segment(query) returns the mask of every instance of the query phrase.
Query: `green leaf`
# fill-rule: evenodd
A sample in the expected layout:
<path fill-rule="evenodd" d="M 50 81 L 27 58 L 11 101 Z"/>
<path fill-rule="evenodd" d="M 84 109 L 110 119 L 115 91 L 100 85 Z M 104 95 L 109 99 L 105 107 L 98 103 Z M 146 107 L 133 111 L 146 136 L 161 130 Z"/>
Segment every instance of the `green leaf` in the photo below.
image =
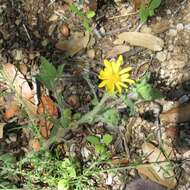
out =
<path fill-rule="evenodd" d="M 99 154 L 101 154 L 105 152 L 106 151 L 104 146 L 100 144 L 96 144 L 98 145 L 95 145 L 95 151 Z"/>
<path fill-rule="evenodd" d="M 152 0 L 149 6 L 149 9 L 154 10 L 160 6 L 161 2 L 161 0 Z"/>
<path fill-rule="evenodd" d="M 40 68 L 40 72 L 36 77 L 39 81 L 43 83 L 48 90 L 52 90 L 54 85 L 55 85 L 55 81 L 57 77 L 57 71 L 55 67 L 45 58 L 42 57 L 41 61 L 42 63 Z"/>
<path fill-rule="evenodd" d="M 59 190 L 68 190 L 69 188 L 69 181 L 66 179 L 63 179 L 59 180 L 57 188 Z"/>
<path fill-rule="evenodd" d="M 100 144 L 100 139 L 98 137 L 94 136 L 89 136 L 86 138 L 88 142 L 89 141 L 92 145 L 96 145 L 95 146 Z"/>
<path fill-rule="evenodd" d="M 146 22 L 148 20 L 149 14 L 149 9 L 144 6 L 142 6 L 139 11 L 139 14 L 141 22 Z"/>
<path fill-rule="evenodd" d="M 65 126 L 64 125 L 65 128 L 68 127 L 72 120 L 72 111 L 70 109 L 66 108 L 64 108 L 63 113 L 64 124 Z"/>
<path fill-rule="evenodd" d="M 100 120 L 102 120 L 102 122 L 104 122 L 108 124 L 113 126 L 117 126 L 119 122 L 120 118 L 120 116 L 118 110 L 117 110 L 114 108 L 110 109 L 107 110 L 107 111 L 103 113 Z"/>
<path fill-rule="evenodd" d="M 64 65 L 62 64 L 63 65 L 59 65 L 57 69 L 58 76 L 61 76 L 63 73 L 64 69 Z"/>
<path fill-rule="evenodd" d="M 153 9 L 149 9 L 149 16 L 153 16 L 154 14 L 154 10 Z"/>
<path fill-rule="evenodd" d="M 111 135 L 107 134 L 103 136 L 103 142 L 107 145 L 108 145 L 112 142 L 113 138 Z"/>
<path fill-rule="evenodd" d="M 89 18 L 89 19 L 94 17 L 95 16 L 95 12 L 93 11 L 88 11 L 86 14 L 87 18 Z"/>
<path fill-rule="evenodd" d="M 139 84 L 138 86 L 137 84 L 137 89 L 136 89 L 138 94 L 145 100 L 148 101 L 150 101 L 161 98 L 162 97 L 159 91 L 155 89 L 149 84 Z"/>

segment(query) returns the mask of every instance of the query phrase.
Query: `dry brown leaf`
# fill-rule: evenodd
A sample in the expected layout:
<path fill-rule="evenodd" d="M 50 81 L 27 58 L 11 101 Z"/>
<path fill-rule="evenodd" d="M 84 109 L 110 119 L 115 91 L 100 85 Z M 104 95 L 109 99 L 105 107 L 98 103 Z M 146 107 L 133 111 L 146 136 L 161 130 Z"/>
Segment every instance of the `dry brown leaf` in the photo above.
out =
<path fill-rule="evenodd" d="M 50 117 L 55 118 L 59 117 L 58 116 L 58 111 L 54 103 L 49 96 L 42 95 L 44 96 L 41 97 L 41 101 L 38 107 L 37 112 L 38 114 L 42 116 L 42 117 L 39 122 L 40 130 L 41 135 L 46 139 L 48 139 L 50 135 L 50 132 L 53 127 L 53 123 L 49 120 Z"/>
<path fill-rule="evenodd" d="M 131 1 L 133 4 L 135 8 L 135 9 L 139 9 L 141 6 L 145 5 L 150 1 L 148 0 L 131 0 Z"/>
<path fill-rule="evenodd" d="M 106 57 L 109 58 L 113 58 L 117 56 L 118 55 L 120 55 L 130 50 L 130 47 L 126 45 L 119 45 L 115 46 L 106 52 Z"/>
<path fill-rule="evenodd" d="M 137 167 L 138 173 L 147 177 L 153 181 L 158 183 L 166 187 L 173 189 L 176 185 L 177 182 L 175 176 L 173 169 L 169 162 L 164 162 L 168 159 L 173 157 L 173 155 L 170 150 L 165 151 L 167 158 L 164 155 L 160 150 L 150 143 L 144 143 L 142 146 L 143 153 L 146 157 L 149 162 L 153 164 L 144 164 Z"/>
<path fill-rule="evenodd" d="M 65 51 L 66 55 L 70 56 L 74 56 L 77 53 L 83 49 L 85 49 L 87 46 L 90 39 L 90 35 L 87 31 L 84 36 L 82 33 L 75 32 L 77 33 L 72 34 L 70 38 L 68 40 L 64 39 L 62 39 L 55 44 L 55 47 L 60 50 Z"/>
<path fill-rule="evenodd" d="M 190 121 L 190 104 L 186 104 L 179 106 L 175 108 L 173 108 L 167 111 L 162 113 L 161 115 L 160 113 L 160 119 L 162 122 L 175 123 L 185 122 Z"/>
<path fill-rule="evenodd" d="M 123 32 L 116 37 L 119 38 L 114 41 L 114 44 L 123 44 L 123 42 L 128 42 L 130 45 L 143 47 L 149 49 L 153 51 L 161 51 L 164 45 L 164 43 L 162 39 L 155 36 L 151 34 L 138 32 Z"/>
<path fill-rule="evenodd" d="M 3 66 L 3 70 L 6 76 L 7 80 L 6 82 L 9 83 L 10 86 L 14 86 L 14 90 L 15 90 L 17 96 L 21 99 L 22 99 L 22 103 L 26 106 L 27 110 L 28 111 L 32 114 L 36 114 L 36 107 L 34 97 L 35 92 L 32 90 L 31 89 L 28 83 L 24 77 L 13 64 L 4 64 Z"/>
<path fill-rule="evenodd" d="M 19 111 L 19 107 L 18 102 L 17 102 L 14 100 L 11 101 L 11 102 L 5 105 L 5 111 L 4 116 L 5 120 L 8 120 L 17 115 L 18 115 Z"/>

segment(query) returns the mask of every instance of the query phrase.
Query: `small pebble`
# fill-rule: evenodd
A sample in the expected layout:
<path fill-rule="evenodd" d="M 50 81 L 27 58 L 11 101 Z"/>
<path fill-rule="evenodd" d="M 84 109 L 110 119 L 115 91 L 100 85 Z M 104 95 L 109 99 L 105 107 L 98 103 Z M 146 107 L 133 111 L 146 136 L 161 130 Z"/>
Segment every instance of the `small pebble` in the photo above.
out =
<path fill-rule="evenodd" d="M 165 61 L 167 57 L 167 53 L 162 51 L 163 52 L 159 52 L 156 54 L 156 58 L 161 62 L 164 62 Z"/>
<path fill-rule="evenodd" d="M 172 13 L 170 9 L 167 9 L 166 12 L 167 15 L 170 15 Z"/>
<path fill-rule="evenodd" d="M 171 36 L 176 36 L 177 34 L 177 30 L 173 29 L 170 29 L 168 35 Z"/>
<path fill-rule="evenodd" d="M 181 31 L 185 28 L 184 27 L 182 23 L 178 23 L 176 27 L 177 31 Z"/>

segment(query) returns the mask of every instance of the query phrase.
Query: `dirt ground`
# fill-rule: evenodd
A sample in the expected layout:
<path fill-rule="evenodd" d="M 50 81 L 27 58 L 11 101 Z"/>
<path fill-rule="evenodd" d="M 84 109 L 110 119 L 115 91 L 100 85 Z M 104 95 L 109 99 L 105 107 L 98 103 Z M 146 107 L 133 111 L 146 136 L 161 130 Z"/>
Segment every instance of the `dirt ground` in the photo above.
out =
<path fill-rule="evenodd" d="M 101 97 L 102 91 L 97 88 L 98 80 L 98 73 L 102 66 L 103 59 L 116 57 L 119 54 L 109 53 L 115 45 L 114 42 L 118 35 L 123 32 L 134 31 L 153 34 L 160 38 L 164 41 L 164 46 L 161 51 L 156 52 L 140 47 L 130 46 L 130 50 L 123 53 L 125 64 L 133 67 L 133 78 L 138 78 L 149 72 L 151 73 L 151 83 L 163 94 L 164 98 L 155 101 L 140 103 L 137 107 L 139 113 L 135 116 L 131 117 L 125 114 L 123 116 L 121 125 L 116 129 L 111 128 L 100 123 L 93 126 L 83 126 L 76 134 L 72 134 L 68 139 L 73 141 L 68 149 L 72 147 L 76 155 L 81 155 L 80 159 L 84 159 L 81 152 L 84 147 L 84 142 L 83 138 L 89 134 L 103 134 L 107 131 L 115 135 L 114 142 L 112 148 L 116 158 L 130 160 L 134 160 L 142 154 L 141 146 L 145 140 L 153 137 L 155 144 L 161 139 L 164 143 L 174 151 L 176 162 L 180 160 L 175 169 L 177 181 L 177 186 L 174 188 L 180 190 L 190 189 L 190 149 L 190 127 L 189 122 L 168 123 L 159 118 L 162 122 L 157 125 L 157 119 L 151 114 L 157 110 L 160 113 L 168 110 L 175 105 L 190 102 L 190 0 L 166 0 L 156 12 L 155 16 L 151 17 L 146 24 L 141 24 L 138 16 L 132 2 L 119 0 L 111 1 L 91 1 L 85 5 L 92 8 L 96 11 L 96 15 L 93 19 L 93 31 L 89 38 L 89 42 L 87 46 L 76 53 L 70 50 L 62 48 L 62 43 L 69 39 L 69 36 L 78 35 L 81 39 L 87 36 L 79 18 L 72 14 L 68 9 L 67 2 L 60 0 L 55 1 L 45 0 L 1 0 L 0 5 L 0 64 L 10 63 L 21 67 L 25 73 L 26 78 L 30 81 L 37 72 L 40 64 L 40 56 L 46 57 L 49 60 L 56 66 L 65 64 L 65 73 L 62 79 L 61 85 L 57 87 L 57 90 L 62 93 L 67 106 L 77 112 L 85 113 L 91 109 L 92 91 L 84 76 L 88 75 L 94 90 Z M 27 153 L 29 140 L 26 132 L 15 130 L 9 130 L 14 126 L 22 126 L 22 123 L 27 123 L 27 120 L 19 120 L 18 116 L 6 121 L 3 116 L 4 108 L 1 106 L 0 122 L 8 124 L 5 128 L 3 137 L 0 141 L 0 153 L 5 153 L 9 152 L 14 153 L 17 158 Z M 102 184 L 97 184 L 97 189 L 123 189 L 131 180 L 139 174 L 134 168 L 128 171 L 119 172 L 117 176 L 112 179 L 113 183 L 106 182 L 102 179 Z M 62 157 L 71 153 L 65 153 L 63 144 L 59 146 Z M 118 180 L 118 176 L 125 179 L 125 184 L 122 180 Z M 121 105 L 117 105 L 118 109 L 122 111 Z M 69 44 L 74 48 L 78 44 Z M 106 179 L 110 176 L 103 176 Z"/>

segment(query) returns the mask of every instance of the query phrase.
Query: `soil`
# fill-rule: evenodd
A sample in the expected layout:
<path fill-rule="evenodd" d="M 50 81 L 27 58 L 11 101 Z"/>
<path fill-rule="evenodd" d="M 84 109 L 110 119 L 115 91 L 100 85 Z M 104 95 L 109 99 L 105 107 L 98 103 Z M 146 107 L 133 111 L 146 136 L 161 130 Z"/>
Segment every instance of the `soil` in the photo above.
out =
<path fill-rule="evenodd" d="M 23 65 L 26 70 L 25 77 L 30 81 L 38 70 L 41 56 L 45 57 L 57 67 L 58 65 L 65 64 L 65 73 L 62 79 L 62 83 L 56 89 L 63 94 L 65 104 L 75 112 L 87 113 L 91 108 L 91 102 L 93 95 L 91 88 L 84 76 L 88 75 L 94 90 L 100 98 L 102 91 L 97 88 L 98 80 L 97 74 L 102 67 L 102 60 L 107 58 L 107 52 L 114 47 L 113 43 L 119 33 L 129 31 L 150 32 L 159 37 L 164 41 L 164 46 L 162 50 L 158 52 L 154 52 L 148 49 L 132 46 L 129 51 L 123 53 L 125 64 L 133 67 L 133 78 L 138 78 L 149 72 L 151 73 L 151 80 L 153 85 L 163 94 L 164 98 L 155 102 L 146 102 L 138 105 L 138 115 L 132 118 L 123 113 L 122 124 L 117 129 L 113 129 L 101 123 L 91 126 L 84 126 L 75 133 L 72 134 L 67 138 L 73 142 L 67 145 L 58 143 L 56 146 L 63 158 L 73 150 L 75 155 L 79 155 L 80 159 L 85 159 L 81 150 L 85 150 L 84 142 L 84 138 L 91 134 L 101 135 L 107 132 L 115 134 L 112 150 L 115 157 L 130 159 L 132 160 L 139 157 L 142 153 L 141 147 L 144 141 L 152 135 L 157 139 L 158 131 L 158 127 L 152 112 L 167 110 L 177 103 L 188 103 L 190 99 L 190 4 L 188 0 L 165 1 L 156 12 L 155 16 L 151 17 L 146 24 L 141 25 L 140 21 L 132 2 L 126 1 L 89 1 L 85 7 L 92 7 L 96 12 L 96 16 L 93 20 L 93 31 L 90 37 L 90 44 L 85 48 L 70 57 L 66 51 L 61 51 L 57 46 L 57 42 L 68 40 L 70 35 L 78 32 L 78 35 L 86 35 L 80 19 L 68 10 L 68 4 L 61 0 L 54 1 L 42 0 L 1 0 L 0 5 L 0 64 L 10 63 L 16 65 Z M 17 116 L 7 121 L 0 115 L 1 122 L 6 124 L 3 137 L 0 141 L 0 154 L 5 153 L 13 153 L 18 159 L 25 154 L 29 149 L 30 136 L 27 130 L 16 130 L 16 127 L 20 127 L 29 121 L 21 120 Z M 171 127 L 171 124 L 161 124 L 161 137 L 164 142 L 175 150 L 177 159 L 189 159 L 190 137 L 190 124 L 186 122 Z M 125 181 L 121 181 L 113 177 L 113 184 L 107 185 L 103 179 L 96 189 L 122 189 L 137 175 L 137 171 L 133 169 L 132 170 L 119 173 L 119 176 L 128 179 Z M 176 190 L 190 189 L 189 176 L 190 165 L 188 161 L 185 161 L 176 168 L 176 173 L 182 175 L 177 175 L 178 182 Z M 125 15 L 129 11 L 134 14 Z M 4 110 L 3 106 L 1 106 L 2 114 Z M 109 176 L 104 176 L 105 180 Z"/>

